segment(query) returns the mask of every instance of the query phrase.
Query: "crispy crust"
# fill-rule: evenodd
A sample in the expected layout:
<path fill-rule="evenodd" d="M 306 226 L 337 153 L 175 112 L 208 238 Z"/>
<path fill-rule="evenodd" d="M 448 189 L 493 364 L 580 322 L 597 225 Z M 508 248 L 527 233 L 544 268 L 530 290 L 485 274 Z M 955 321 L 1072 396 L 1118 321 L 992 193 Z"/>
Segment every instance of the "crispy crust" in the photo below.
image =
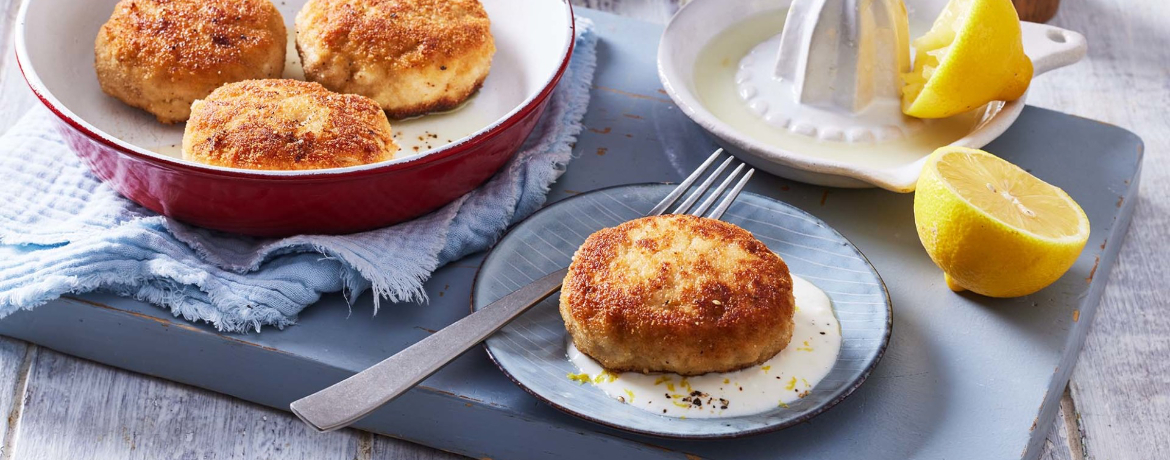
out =
<path fill-rule="evenodd" d="M 145 109 L 165 123 L 179 122 L 187 119 L 192 101 L 206 96 L 222 84 L 246 79 L 279 77 L 283 70 L 287 37 L 282 17 L 270 0 L 121 0 L 108 20 L 101 28 L 95 42 L 95 69 L 103 91 L 133 106 Z"/>
<path fill-rule="evenodd" d="M 351 166 L 392 159 L 398 147 L 394 141 L 389 121 L 374 101 L 358 95 L 332 93 L 319 84 L 292 80 L 252 80 L 225 85 L 216 90 L 206 99 L 195 102 L 183 139 L 183 158 L 212 165 L 252 169 L 300 170 Z"/>
<path fill-rule="evenodd" d="M 561 292 L 561 314 L 577 348 L 611 370 L 650 372 L 663 371 L 689 375 L 736 370 L 764 362 L 787 346 L 792 334 L 794 306 L 791 277 L 784 261 L 744 229 L 721 221 L 684 215 L 668 215 L 639 219 L 593 233 L 576 252 Z"/>
<path fill-rule="evenodd" d="M 402 118 L 455 108 L 478 90 L 487 76 L 495 49 L 488 16 L 478 0 L 309 0 L 297 16 L 297 48 L 308 79 L 319 82 L 334 91 L 361 94 L 377 100 L 392 118 Z"/>

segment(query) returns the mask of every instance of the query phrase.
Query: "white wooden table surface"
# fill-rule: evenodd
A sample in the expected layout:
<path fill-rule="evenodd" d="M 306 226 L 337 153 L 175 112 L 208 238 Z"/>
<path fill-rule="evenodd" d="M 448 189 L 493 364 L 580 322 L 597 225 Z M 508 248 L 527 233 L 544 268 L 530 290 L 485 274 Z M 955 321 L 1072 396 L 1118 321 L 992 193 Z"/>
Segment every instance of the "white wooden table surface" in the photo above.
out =
<path fill-rule="evenodd" d="M 1141 191 L 1131 229 L 1105 292 L 1103 303 L 1062 403 L 1062 413 L 1052 428 L 1044 459 L 1170 460 L 1170 286 L 1170 133 L 1170 2 L 1119 0 L 1066 0 L 1052 24 L 1078 31 L 1087 36 L 1090 48 L 1086 61 L 1035 80 L 1028 103 L 1123 126 L 1139 134 L 1147 143 Z M 161 459 L 261 458 L 436 459 L 461 457 L 406 442 L 351 430 L 321 435 L 313 433 L 291 415 L 198 389 L 85 361 L 16 340 L 0 337 L 0 411 L 1 459 L 124 458 Z M 21 0 L 0 0 L 0 132 L 6 131 L 35 101 L 15 65 L 12 49 L 12 25 Z M 663 23 L 676 9 L 677 0 L 573 0 L 578 4 Z"/>

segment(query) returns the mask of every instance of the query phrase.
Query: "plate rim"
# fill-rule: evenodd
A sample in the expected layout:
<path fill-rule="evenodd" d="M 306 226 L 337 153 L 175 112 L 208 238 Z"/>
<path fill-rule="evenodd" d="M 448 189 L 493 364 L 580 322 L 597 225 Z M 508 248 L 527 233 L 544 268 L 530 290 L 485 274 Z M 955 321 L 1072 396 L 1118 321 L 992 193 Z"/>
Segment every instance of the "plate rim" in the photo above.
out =
<path fill-rule="evenodd" d="M 518 380 L 496 357 L 486 339 L 480 344 L 487 354 L 490 361 L 514 384 L 539 400 L 563 413 L 609 428 L 625 432 L 665 439 L 702 440 L 736 439 L 779 431 L 808 421 L 828 411 L 850 396 L 865 383 L 886 352 L 893 332 L 893 303 L 885 282 L 880 273 L 868 258 L 853 242 L 815 215 L 777 199 L 756 193 L 744 191 L 743 193 L 752 195 L 790 207 L 815 219 L 837 235 L 855 250 L 877 278 L 879 287 L 884 295 L 886 311 L 885 329 L 873 360 L 869 362 L 856 379 L 845 386 L 845 390 L 832 399 L 824 402 L 805 414 L 777 423 L 755 428 L 730 432 L 705 434 L 684 434 L 645 430 L 610 422 L 566 407 L 541 394 Z M 469 296 L 469 313 L 476 312 L 475 298 L 484 267 L 497 251 L 501 243 L 527 222 L 557 206 L 580 197 L 608 190 L 663 185 L 678 185 L 673 182 L 645 182 L 602 187 L 568 197 L 543 207 L 509 227 L 485 255 L 473 278 Z"/>

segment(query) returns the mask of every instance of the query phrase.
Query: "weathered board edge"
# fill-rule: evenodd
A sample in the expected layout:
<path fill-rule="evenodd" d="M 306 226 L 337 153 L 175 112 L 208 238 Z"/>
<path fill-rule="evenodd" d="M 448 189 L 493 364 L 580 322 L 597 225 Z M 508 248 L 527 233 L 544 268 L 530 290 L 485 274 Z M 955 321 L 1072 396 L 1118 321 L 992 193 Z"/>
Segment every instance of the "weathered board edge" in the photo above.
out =
<path fill-rule="evenodd" d="M 1100 306 L 1105 289 L 1130 226 L 1140 187 L 1144 149 L 1144 141 L 1133 132 L 1110 124 L 1089 119 L 1121 130 L 1128 136 L 1135 140 L 1138 147 L 1135 173 L 1126 185 L 1125 194 L 1120 196 L 1118 204 L 1120 211 L 1116 214 L 1112 230 L 1097 254 L 1097 262 L 1088 280 L 1090 286 L 1076 320 L 1077 325 L 1067 339 L 1059 366 L 1055 369 L 1046 394 L 1041 405 L 1037 410 L 1037 416 L 1031 428 L 1031 437 L 1020 457 L 1025 460 L 1039 459 L 1044 451 L 1044 444 L 1060 410 L 1060 401 L 1070 380 L 1074 368 Z"/>

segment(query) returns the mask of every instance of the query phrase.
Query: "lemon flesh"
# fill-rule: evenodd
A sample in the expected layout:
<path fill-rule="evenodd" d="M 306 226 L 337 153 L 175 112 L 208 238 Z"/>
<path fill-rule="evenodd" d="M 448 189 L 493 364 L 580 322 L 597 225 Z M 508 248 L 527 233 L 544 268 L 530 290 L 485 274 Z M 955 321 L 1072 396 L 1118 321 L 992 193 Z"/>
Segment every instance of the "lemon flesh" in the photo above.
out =
<path fill-rule="evenodd" d="M 1009 162 L 981 150 L 948 146 L 936 150 L 927 161 L 917 185 L 914 202 L 914 212 L 917 232 L 928 254 L 945 273 L 947 285 L 954 290 L 965 289 L 992 297 L 1013 297 L 1034 293 L 1056 281 L 1073 265 L 1087 242 L 1090 230 L 1088 218 L 1077 203 L 1062 190 L 1039 179 Z"/>
<path fill-rule="evenodd" d="M 1027 89 L 1033 74 L 1032 62 L 1024 53 L 1019 19 L 1011 0 L 951 0 L 926 34 L 914 40 L 915 58 L 913 71 L 903 74 L 902 107 L 904 114 L 920 118 L 945 118 L 977 108 L 995 100 L 1010 101 L 1020 98 Z"/>

